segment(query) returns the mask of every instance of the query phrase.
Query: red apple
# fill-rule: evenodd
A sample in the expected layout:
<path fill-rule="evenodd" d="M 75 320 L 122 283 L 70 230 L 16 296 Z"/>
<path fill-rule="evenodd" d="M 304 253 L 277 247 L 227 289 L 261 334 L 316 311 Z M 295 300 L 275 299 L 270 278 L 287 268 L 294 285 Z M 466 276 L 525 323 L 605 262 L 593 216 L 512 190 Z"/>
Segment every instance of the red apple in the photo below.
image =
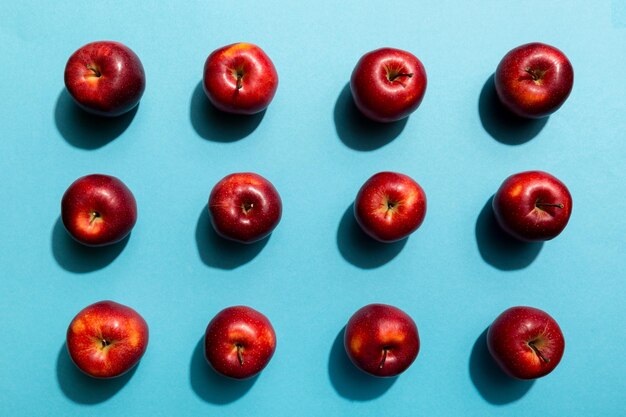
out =
<path fill-rule="evenodd" d="M 251 243 L 262 239 L 269 235 L 279 223 L 282 215 L 282 201 L 276 189 L 268 180 L 255 173 L 235 173 L 227 176 L 217 183 L 211 191 L 208 204 L 211 222 L 217 234 L 227 239 L 243 243 Z"/>
<path fill-rule="evenodd" d="M 502 229 L 517 239 L 524 241 L 543 241 L 552 239 L 561 233 L 568 223 L 572 209 L 572 198 L 566 186 L 554 176 L 542 171 L 526 171 L 511 176 L 506 179 L 495 194 L 492 204 L 496 219 Z"/>
<path fill-rule="evenodd" d="M 426 196 L 420 185 L 407 175 L 391 172 L 379 172 L 366 181 L 359 191 L 354 203 L 354 211 L 356 220 L 365 233 L 377 240 L 383 242 L 393 242 L 404 238 L 415 231 L 423 222 L 426 212 Z"/>
<path fill-rule="evenodd" d="M 546 375 L 555 369 L 563 356 L 565 344 L 562 332 L 556 321 L 545 312 L 536 308 L 519 306 L 507 309 L 497 317 L 487 332 L 487 345 L 490 353 L 501 368 L 510 376 L 521 379 L 535 379 Z"/>
<path fill-rule="evenodd" d="M 97 174 L 92 174 L 78 179 L 67 189 L 62 198 L 61 205 L 61 217 L 64 225 L 69 234 L 80 243 L 90 246 L 102 246 L 115 243 L 121 240 L 129 234 L 136 223 L 137 215 L 136 201 L 133 195 L 123 182 L 112 176 Z"/>
<path fill-rule="evenodd" d="M 100 378 L 112 378 L 124 374 L 137 364 L 145 352 L 147 347 L 149 336 L 148 326 L 142 316 L 130 307 L 111 301 L 101 301 L 86 307 L 77 314 L 68 327 L 66 341 L 67 349 L 72 360 L 81 371 L 93 377 Z"/>
<path fill-rule="evenodd" d="M 215 371 L 225 376 L 237 379 L 243 379 L 251 377 L 262 371 L 267 365 L 275 352 L 276 344 L 276 336 L 270 321 L 261 313 L 247 306 L 233 306 L 220 311 L 208 324 L 205 334 L 205 357 Z"/>
<path fill-rule="evenodd" d="M 251 115 L 260 112 L 268 107 L 274 97 L 278 84 L 278 74 L 271 60 L 260 47 L 249 43 L 235 43 L 215 50 L 208 57 L 205 63 L 203 77 L 203 84 L 205 93 L 214 106 L 220 110 L 231 113 Z"/>
<path fill-rule="evenodd" d="M 367 53 L 359 60 L 352 73 L 350 86 L 354 101 L 357 107 L 366 117 L 379 122 L 393 122 L 407 117 L 419 107 L 426 91 L 427 81 L 425 69 L 419 59 L 409 52 L 392 48 L 382 48 Z"/>
<path fill-rule="evenodd" d="M 110 41 L 91 42 L 78 49 L 69 59 L 66 65 L 64 78 L 66 87 L 69 93 L 78 105 L 86 111 L 103 116 L 118 116 L 129 111 L 139 103 L 145 89 L 145 75 L 143 66 L 137 55 L 128 47 L 118 42 Z"/>
<path fill-rule="evenodd" d="M 393 306 L 382 304 L 370 304 L 359 309 L 350 319 L 345 329 L 344 340 L 344 346 L 351 361 L 360 369 L 372 375 L 380 377 L 392 377 L 404 372 L 415 360 L 419 352 L 420 344 L 417 326 L 410 316 L 401 310 Z"/>
<path fill-rule="evenodd" d="M 515 48 L 506 54 L 497 67 L 494 78 L 496 91 L 503 105 L 519 116 L 529 118 L 539 118 L 547 116 L 556 111 L 567 99 L 572 89 L 574 76 L 572 65 L 564 53 L 552 46 L 540 43 L 529 43 Z"/>

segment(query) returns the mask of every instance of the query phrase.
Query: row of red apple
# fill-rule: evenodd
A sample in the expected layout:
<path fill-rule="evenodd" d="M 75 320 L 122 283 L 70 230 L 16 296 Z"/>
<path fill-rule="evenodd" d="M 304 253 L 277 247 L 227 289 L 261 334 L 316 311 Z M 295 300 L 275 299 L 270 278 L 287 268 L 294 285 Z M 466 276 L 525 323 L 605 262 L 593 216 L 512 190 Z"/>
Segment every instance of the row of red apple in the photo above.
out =
<path fill-rule="evenodd" d="M 67 329 L 66 344 L 71 359 L 81 371 L 95 378 L 112 378 L 122 375 L 137 364 L 147 349 L 149 333 L 146 321 L 133 308 L 111 301 L 101 301 L 85 308 L 76 315 Z M 531 307 L 520 306 L 507 309 L 496 318 L 487 331 L 487 347 L 493 358 L 508 375 L 521 379 L 535 379 L 546 375 L 556 368 L 562 357 L 565 344 L 562 332 L 556 321 L 547 312 Z M 393 377 L 405 371 L 417 358 L 420 347 L 418 329 L 413 319 L 398 307 L 382 304 L 369 304 L 356 311 L 345 326 L 344 346 L 349 359 L 360 369 L 377 377 Z M 205 331 L 204 346 L 205 358 L 215 371 L 225 376 L 237 379 L 249 378 L 261 372 L 271 360 L 276 348 L 276 334 L 268 318 L 261 313 L 247 306 L 234 306 L 222 310 L 209 323 Z"/>
<path fill-rule="evenodd" d="M 503 230 L 518 239 L 525 241 L 544 241 L 556 237 L 567 225 L 572 209 L 572 198 L 566 186 L 554 176 L 542 171 L 528 171 L 509 176 L 496 192 L 492 204 L 495 217 Z M 66 229 L 75 240 L 89 246 L 101 246 L 115 243 L 126 237 L 135 225 L 137 217 L 136 201 L 131 191 L 121 180 L 107 175 L 93 174 L 76 179 L 62 196 L 61 209 L 61 219 Z M 208 205 L 211 222 L 217 234 L 224 238 L 243 243 L 251 243 L 267 237 L 277 227 L 282 215 L 282 203 L 278 191 L 266 178 L 254 173 L 235 173 L 225 177 L 214 186 L 209 196 Z M 379 172 L 367 180 L 358 192 L 354 204 L 355 219 L 366 234 L 381 242 L 393 242 L 405 238 L 418 229 L 426 215 L 426 195 L 421 186 L 409 176 L 393 172 Z"/>
<path fill-rule="evenodd" d="M 141 61 L 131 49 L 121 43 L 110 41 L 99 41 L 82 46 L 69 58 L 65 70 L 65 84 L 70 94 L 79 106 L 92 113 L 107 116 L 118 116 L 136 107 L 145 89 L 145 74 Z M 494 78 L 496 91 L 502 103 L 517 115 L 530 118 L 544 117 L 554 112 L 565 102 L 573 86 L 573 68 L 567 57 L 557 48 L 541 43 L 529 43 L 515 48 L 506 54 L 497 67 Z M 420 60 L 409 52 L 393 48 L 382 48 L 367 53 L 358 61 L 351 75 L 350 86 L 355 104 L 366 117 L 379 122 L 393 122 L 406 117 L 418 108 L 425 94 L 427 83 L 426 71 Z M 249 43 L 236 43 L 217 49 L 209 55 L 204 66 L 203 79 L 204 91 L 213 105 L 220 110 L 240 114 L 255 114 L 267 108 L 275 95 L 278 85 L 278 74 L 271 60 L 261 48 Z"/>

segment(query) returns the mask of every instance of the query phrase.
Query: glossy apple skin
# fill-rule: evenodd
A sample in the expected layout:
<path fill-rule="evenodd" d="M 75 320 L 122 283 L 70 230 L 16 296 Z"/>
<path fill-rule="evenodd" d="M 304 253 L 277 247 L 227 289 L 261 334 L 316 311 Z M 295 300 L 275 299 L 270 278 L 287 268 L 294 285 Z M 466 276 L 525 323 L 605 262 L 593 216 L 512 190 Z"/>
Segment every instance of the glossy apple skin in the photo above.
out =
<path fill-rule="evenodd" d="M 425 218 L 427 205 L 425 192 L 420 185 L 407 175 L 393 172 L 379 172 L 367 180 L 358 192 L 354 204 L 354 213 L 357 222 L 366 234 L 381 242 L 392 242 L 405 238 L 419 228 Z"/>
<path fill-rule="evenodd" d="M 355 67 L 351 75 L 350 86 L 354 102 L 361 113 L 370 119 L 379 122 L 393 122 L 407 117 L 418 108 L 422 101 L 427 87 L 427 80 L 425 68 L 419 59 L 409 52 L 392 48 L 381 48 L 363 55 Z"/>
<path fill-rule="evenodd" d="M 393 377 L 405 371 L 414 361 L 419 353 L 420 341 L 417 326 L 411 317 L 403 311 L 393 306 L 382 304 L 369 304 L 356 311 L 346 325 L 344 337 L 344 346 L 348 356 L 355 366 L 369 374 L 380 377 Z"/>
<path fill-rule="evenodd" d="M 504 372 L 513 377 L 520 379 L 535 379 L 546 375 L 554 370 L 559 363 L 564 353 L 565 343 L 561 329 L 555 320 L 544 311 L 531 307 L 520 306 L 507 309 L 497 317 L 487 331 L 487 344 L 489 352 Z"/>
<path fill-rule="evenodd" d="M 205 63 L 203 75 L 203 85 L 205 93 L 213 105 L 221 111 L 238 114 L 251 115 L 262 111 L 267 108 L 273 99 L 278 86 L 278 74 L 271 60 L 261 48 L 253 44 L 241 42 L 225 46 L 214 51 L 209 55 Z"/>
<path fill-rule="evenodd" d="M 542 171 L 525 171 L 511 176 L 506 179 L 495 194 L 492 203 L 495 216 L 498 223 L 505 232 L 520 240 L 529 242 L 550 240 L 560 234 L 566 226 L 571 215 L 572 207 L 572 198 L 570 192 L 562 182 L 552 175 Z"/>
<path fill-rule="evenodd" d="M 494 78 L 497 94 L 504 106 L 519 116 L 527 118 L 540 118 L 548 116 L 560 108 L 570 94 L 573 87 L 574 75 L 572 65 L 564 53 L 552 46 L 540 43 L 529 43 L 515 48 L 506 54 L 497 67 Z"/>
<path fill-rule="evenodd" d="M 92 174 L 80 178 L 73 182 L 63 195 L 61 203 L 61 219 L 68 233 L 77 241 L 88 246 L 103 246 L 118 242 L 127 236 L 135 225 L 137 218 L 137 208 L 135 199 L 129 188 L 120 180 L 112 176 L 100 174 Z"/>
<path fill-rule="evenodd" d="M 110 41 L 98 41 L 85 45 L 72 54 L 66 65 L 64 77 L 66 88 L 71 96 L 79 106 L 88 112 L 102 116 L 118 116 L 131 110 L 138 104 L 145 90 L 145 73 L 141 62 L 137 55 L 128 47 L 118 42 Z"/>
<path fill-rule="evenodd" d="M 266 178 L 254 173 L 235 173 L 227 176 L 217 183 L 212 190 L 209 197 L 208 205 L 211 222 L 217 234 L 227 239 L 243 243 L 252 243 L 267 237 L 276 227 L 280 221 L 282 214 L 282 202 L 277 190 Z"/>
<path fill-rule="evenodd" d="M 276 344 L 276 334 L 268 318 L 261 313 L 247 306 L 233 306 L 225 309 L 220 312 L 211 320 L 206 329 L 205 336 L 205 355 L 206 359 L 216 372 L 225 376 L 236 379 L 244 379 L 252 377 L 262 371 L 270 361 L 275 352 Z"/>
<path fill-rule="evenodd" d="M 140 314 L 131 308 L 112 301 L 102 301 L 88 306 L 79 312 L 71 322 L 67 330 L 66 343 L 69 355 L 77 367 L 86 374 L 96 378 L 112 378 L 122 375 L 134 367 L 142 357 L 146 350 L 149 338 L 149 332 L 147 324 Z"/>

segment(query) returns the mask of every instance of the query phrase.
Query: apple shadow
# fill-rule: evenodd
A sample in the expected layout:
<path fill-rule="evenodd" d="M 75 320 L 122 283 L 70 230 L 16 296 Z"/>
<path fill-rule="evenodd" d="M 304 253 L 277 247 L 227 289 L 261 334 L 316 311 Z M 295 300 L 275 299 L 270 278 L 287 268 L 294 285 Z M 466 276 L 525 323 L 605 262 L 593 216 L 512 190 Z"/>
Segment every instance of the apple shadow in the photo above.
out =
<path fill-rule="evenodd" d="M 525 268 L 531 264 L 537 257 L 543 246 L 543 242 L 522 242 L 512 237 L 502 230 L 497 221 L 493 212 L 492 205 L 493 196 L 487 200 L 476 221 L 475 232 L 477 244 L 480 254 L 484 261 L 496 268 L 505 271 L 517 270 Z"/>
<path fill-rule="evenodd" d="M 371 151 L 379 148 L 387 144 L 400 135 L 408 121 L 408 117 L 398 121 L 389 123 L 382 123 L 373 121 L 364 116 L 357 108 L 352 97 L 349 82 L 343 88 L 335 104 L 334 111 L 334 121 L 337 134 L 343 143 L 350 148 L 359 151 Z"/>
<path fill-rule="evenodd" d="M 496 405 L 504 405 L 519 400 L 528 392 L 535 382 L 534 380 L 521 380 L 513 378 L 504 373 L 489 353 L 486 341 L 488 328 L 483 331 L 474 344 L 470 357 L 469 364 L 469 372 L 472 382 L 479 393 L 487 402 Z"/>
<path fill-rule="evenodd" d="M 241 115 L 222 112 L 212 105 L 205 93 L 203 89 L 202 81 L 200 81 L 194 90 L 191 98 L 190 107 L 190 118 L 192 126 L 198 135 L 204 139 L 219 142 L 233 142 L 244 138 L 251 134 L 260 124 L 265 114 L 266 110 L 253 115 Z"/>
<path fill-rule="evenodd" d="M 498 98 L 494 82 L 494 75 L 492 74 L 485 83 L 480 93 L 478 109 L 483 128 L 495 139 L 503 144 L 512 145 L 520 145 L 532 139 L 538 135 L 547 123 L 549 117 L 537 119 L 527 119 L 516 115 L 504 107 Z"/>
<path fill-rule="evenodd" d="M 57 381 L 60 388 L 64 395 L 73 402 L 88 405 L 95 405 L 106 401 L 112 397 L 122 389 L 132 377 L 136 370 L 138 365 L 134 366 L 131 370 L 118 377 L 110 379 L 101 379 L 90 377 L 78 369 L 72 361 L 67 351 L 66 343 L 63 343 L 59 351 L 57 359 L 56 368 Z"/>
<path fill-rule="evenodd" d="M 51 247 L 52 253 L 56 261 L 61 267 L 67 271 L 75 273 L 89 273 L 104 268 L 114 261 L 120 254 L 128 242 L 130 235 L 127 236 L 121 241 L 111 245 L 100 247 L 89 247 L 79 243 L 72 238 L 68 233 L 65 228 L 60 217 L 58 217 L 53 227 L 51 239 Z"/>
<path fill-rule="evenodd" d="M 228 270 L 235 269 L 253 260 L 263 249 L 270 239 L 271 235 L 259 241 L 248 244 L 239 243 L 220 237 L 215 231 L 211 223 L 208 207 L 204 206 L 201 212 L 197 223 L 195 236 L 199 255 L 204 264 L 210 267 Z"/>
<path fill-rule="evenodd" d="M 408 238 L 403 239 L 397 242 L 387 243 L 378 242 L 363 232 L 363 231 L 354 218 L 354 204 L 351 204 L 344 213 L 340 222 L 337 233 L 337 245 L 340 252 L 344 259 L 355 266 L 364 269 L 372 269 L 377 268 L 389 262 L 399 254 L 407 242 Z"/>
<path fill-rule="evenodd" d="M 196 346 L 193 353 L 190 364 L 190 384 L 193 390 L 198 397 L 207 402 L 220 405 L 228 404 L 237 400 L 246 394 L 254 385 L 260 374 L 247 379 L 241 380 L 234 379 L 223 376 L 215 372 L 205 359 L 204 350 L 204 336 L 202 336 Z"/>
<path fill-rule="evenodd" d="M 338 334 L 334 341 L 329 355 L 328 370 L 329 378 L 334 389 L 340 396 L 353 401 L 369 401 L 377 398 L 383 395 L 396 381 L 398 377 L 383 378 L 370 375 L 357 368 L 350 360 L 344 348 L 344 341 L 345 325 Z"/>
<path fill-rule="evenodd" d="M 108 117 L 93 115 L 80 108 L 74 101 L 65 88 L 63 88 L 58 97 L 56 104 L 54 115 L 56 127 L 59 132 L 66 141 L 71 145 L 75 147 L 90 150 L 96 149 L 104 146 L 121 135 L 128 127 L 134 118 L 138 109 L 139 105 L 136 106 L 128 112 L 116 117 Z"/>

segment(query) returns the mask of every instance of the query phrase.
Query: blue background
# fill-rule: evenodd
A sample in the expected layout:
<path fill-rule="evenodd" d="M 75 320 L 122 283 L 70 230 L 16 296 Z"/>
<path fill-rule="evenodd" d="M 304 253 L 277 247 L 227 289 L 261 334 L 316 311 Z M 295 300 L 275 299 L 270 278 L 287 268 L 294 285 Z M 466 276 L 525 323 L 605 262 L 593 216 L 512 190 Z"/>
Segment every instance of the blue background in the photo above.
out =
<path fill-rule="evenodd" d="M 4 1 L 0 6 L 1 140 L 0 271 L 0 415 L 150 415 L 364 416 L 467 415 L 617 416 L 624 413 L 626 385 L 625 282 L 626 190 L 624 165 L 626 120 L 626 4 L 622 1 L 428 1 L 396 3 L 368 1 L 242 2 L 146 2 Z M 108 298 L 134 307 L 149 323 L 152 338 L 143 360 L 131 374 L 112 381 L 94 381 L 75 370 L 64 350 L 65 331 L 72 317 L 87 304 Z M 98 121 L 79 112 L 64 90 L 63 71 L 68 56 L 84 43 L 104 39 L 120 40 L 140 55 L 147 74 L 147 88 L 138 110 L 117 120 Z M 575 86 L 567 103 L 547 120 L 522 124 L 508 120 L 496 105 L 490 77 L 506 51 L 529 41 L 543 41 L 563 49 L 575 68 Z M 544 169 L 567 183 L 575 202 L 569 227 L 556 239 L 541 245 L 520 245 L 503 238 L 495 228 L 487 202 L 506 176 L 526 169 Z M 425 64 L 430 82 L 422 105 L 408 120 L 385 127 L 367 123 L 355 113 L 346 85 L 360 55 L 384 45 L 410 50 Z M 546 310 L 561 324 L 567 344 L 563 361 L 552 374 L 531 384 L 507 379 L 495 368 L 484 347 L 484 330 L 501 311 L 513 305 L 530 305 Z M 200 86 L 204 60 L 213 49 L 240 40 L 262 45 L 277 67 L 281 81 L 275 99 L 265 114 L 245 120 L 219 117 L 208 105 Z M 347 360 L 341 346 L 341 330 L 353 312 L 371 302 L 389 303 L 404 309 L 417 321 L 422 341 L 421 353 L 411 368 L 395 380 L 378 380 L 359 373 Z M 131 188 L 138 202 L 139 220 L 129 239 L 111 248 L 88 250 L 70 241 L 59 221 L 61 195 L 73 180 L 89 173 L 115 174 Z M 279 337 L 276 355 L 262 374 L 250 382 L 233 382 L 216 376 L 204 362 L 199 344 L 208 321 L 223 307 L 247 304 L 268 315 Z M 252 170 L 271 180 L 283 196 L 283 220 L 269 239 L 248 248 L 226 243 L 212 234 L 205 210 L 210 189 L 223 175 Z M 406 173 L 420 182 L 428 196 L 428 212 L 423 226 L 405 242 L 384 246 L 369 242 L 356 228 L 349 209 L 358 189 L 369 176 L 384 169 Z"/>

